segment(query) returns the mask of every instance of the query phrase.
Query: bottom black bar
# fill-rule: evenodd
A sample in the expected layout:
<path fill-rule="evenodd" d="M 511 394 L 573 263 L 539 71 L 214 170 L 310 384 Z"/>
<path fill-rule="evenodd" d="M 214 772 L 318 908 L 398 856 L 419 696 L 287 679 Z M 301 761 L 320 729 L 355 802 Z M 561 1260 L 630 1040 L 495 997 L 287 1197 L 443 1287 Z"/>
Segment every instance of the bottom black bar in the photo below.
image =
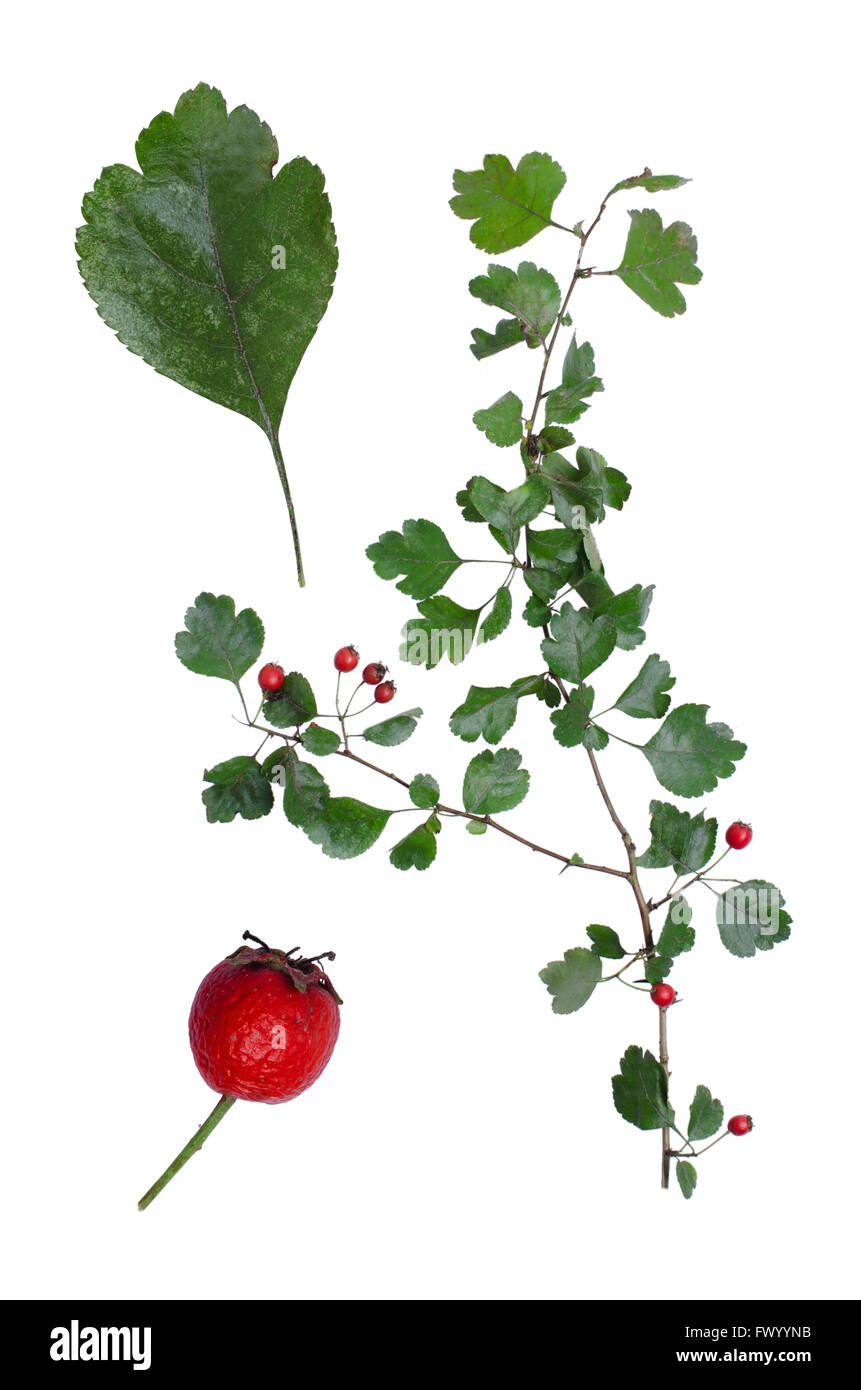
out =
<path fill-rule="evenodd" d="M 55 1376 L 145 1375 L 271 1372 L 295 1377 L 305 1371 L 348 1376 L 366 1367 L 379 1380 L 409 1384 L 420 1368 L 422 1379 L 478 1373 L 485 1382 L 497 1364 L 507 1377 L 515 1376 L 522 1357 L 532 1366 L 529 1379 L 566 1380 L 592 1366 L 617 1373 L 627 1370 L 662 1372 L 675 1366 L 689 1375 L 704 1366 L 737 1373 L 748 1368 L 800 1368 L 820 1374 L 851 1365 L 857 1336 L 857 1300 L 826 1302 L 764 1301 L 508 1302 L 400 1302 L 393 1316 L 391 1302 L 189 1302 L 69 1300 L 7 1303 L 3 1310 L 5 1339 L 25 1373 L 32 1369 Z"/>

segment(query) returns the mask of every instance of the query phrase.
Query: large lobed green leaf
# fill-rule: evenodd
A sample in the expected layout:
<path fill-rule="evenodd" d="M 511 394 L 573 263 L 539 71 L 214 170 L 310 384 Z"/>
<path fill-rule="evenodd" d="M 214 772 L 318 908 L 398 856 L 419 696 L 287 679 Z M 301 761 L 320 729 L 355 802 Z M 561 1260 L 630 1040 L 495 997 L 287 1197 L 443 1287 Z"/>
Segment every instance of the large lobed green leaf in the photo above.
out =
<path fill-rule="evenodd" d="M 238 813 L 243 819 L 254 820 L 268 814 L 273 804 L 272 788 L 261 767 L 252 756 L 239 756 L 219 764 L 204 772 L 204 780 L 212 784 L 202 792 L 202 799 L 206 809 L 207 820 L 211 823 L 230 823 Z"/>
<path fill-rule="evenodd" d="M 613 1097 L 616 1109 L 628 1121 L 643 1130 L 652 1130 L 674 1125 L 675 1120 L 674 1112 L 668 1101 L 668 1085 L 666 1073 L 652 1053 L 632 1045 L 626 1051 L 620 1062 L 620 1073 L 612 1078 Z"/>
<path fill-rule="evenodd" d="M 672 711 L 659 729 L 642 750 L 650 763 L 659 783 L 672 793 L 686 797 L 698 796 L 716 788 L 718 778 L 730 777 L 735 769 L 735 763 L 746 753 L 746 745 L 734 739 L 732 730 L 723 723 L 706 723 L 707 705 L 683 704 Z"/>
<path fill-rule="evenodd" d="M 602 977 L 603 969 L 600 956 L 586 948 L 578 947 L 565 951 L 562 961 L 552 961 L 538 973 L 553 998 L 552 1009 L 559 1014 L 569 1014 L 579 1009 L 588 1001 Z"/>
<path fill-rule="evenodd" d="M 426 519 L 404 520 L 402 532 L 389 531 L 382 534 L 378 540 L 367 547 L 366 553 L 379 577 L 388 580 L 404 575 L 395 587 L 417 599 L 425 599 L 437 593 L 460 566 L 462 561 L 453 550 L 440 527 Z"/>
<path fill-rule="evenodd" d="M 141 172 L 122 164 L 107 166 L 83 201 L 84 224 L 77 234 L 80 273 L 100 315 L 124 345 L 164 375 L 196 393 L 248 417 L 264 431 L 278 459 L 278 431 L 289 387 L 329 302 L 337 266 L 337 251 L 329 201 L 320 169 L 305 158 L 293 158 L 272 177 L 279 150 L 271 129 L 244 105 L 228 113 L 222 93 L 204 83 L 181 95 L 173 115 L 162 111 L 141 134 L 135 148 Z"/>
<path fill-rule="evenodd" d="M 176 634 L 175 645 L 177 656 L 188 669 L 198 674 L 225 679 L 236 684 L 258 658 L 262 650 L 265 632 L 262 622 L 253 610 L 247 608 L 236 615 L 234 601 L 230 596 L 202 592 L 186 612 L 185 618 L 186 630 Z"/>
<path fill-rule="evenodd" d="M 720 937 L 725 947 L 733 954 L 743 958 L 755 957 L 757 950 L 769 950 L 790 937 L 792 918 L 785 908 L 783 896 L 773 884 L 760 880 L 748 880 L 729 888 L 717 899 L 716 912 Z"/>
<path fill-rule="evenodd" d="M 696 872 L 705 867 L 714 853 L 717 831 L 717 818 L 706 819 L 703 811 L 694 816 L 669 803 L 653 800 L 650 804 L 650 822 L 651 842 L 647 850 L 637 858 L 638 866 L 655 869 L 672 865 L 677 875 Z"/>
<path fill-rule="evenodd" d="M 524 244 L 551 223 L 552 206 L 566 181 L 565 173 L 549 155 L 533 152 L 523 156 L 515 169 L 504 155 L 485 155 L 482 169 L 475 171 L 456 170 L 452 179 L 456 194 L 449 202 L 457 217 L 475 221 L 469 236 L 477 247 L 491 253 L 504 252 Z"/>
<path fill-rule="evenodd" d="M 465 809 L 472 814 L 485 815 L 513 809 L 526 797 L 529 786 L 529 773 L 520 767 L 521 756 L 518 751 L 511 749 L 501 749 L 494 753 L 489 749 L 477 755 L 469 764 L 465 774 L 463 788 L 463 801 Z"/>
<path fill-rule="evenodd" d="M 631 224 L 622 262 L 614 272 L 628 287 L 651 307 L 668 318 L 685 312 L 686 302 L 677 284 L 696 285 L 702 279 L 702 272 L 696 264 L 697 242 L 689 226 L 679 221 L 664 228 L 657 210 L 630 211 Z"/>

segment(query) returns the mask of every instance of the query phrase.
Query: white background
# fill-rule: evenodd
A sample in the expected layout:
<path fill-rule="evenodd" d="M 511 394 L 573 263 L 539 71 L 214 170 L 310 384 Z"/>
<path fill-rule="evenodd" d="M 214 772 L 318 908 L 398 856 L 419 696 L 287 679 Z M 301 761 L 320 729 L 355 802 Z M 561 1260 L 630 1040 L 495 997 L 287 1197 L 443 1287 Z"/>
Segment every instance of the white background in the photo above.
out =
<path fill-rule="evenodd" d="M 4 1199 L 10 1296 L 556 1299 L 657 1296 L 843 1298 L 856 1295 L 857 991 L 857 782 L 854 662 L 857 648 L 857 218 L 852 6 L 712 2 L 664 12 L 641 4 L 148 5 L 145 12 L 83 2 L 13 19 L 6 93 L 6 312 L 5 709 Z M 611 986 L 573 1018 L 554 1017 L 536 971 L 601 921 L 636 939 L 631 895 L 605 877 L 568 873 L 491 833 L 478 840 L 447 824 L 431 871 L 399 875 L 385 859 L 399 824 L 362 861 L 328 861 L 277 812 L 264 822 L 207 826 L 199 799 L 201 768 L 253 747 L 237 724 L 230 687 L 189 675 L 173 657 L 173 635 L 200 589 L 230 593 L 265 619 L 267 656 L 303 670 L 329 702 L 332 650 L 345 641 L 397 668 L 398 629 L 414 605 L 372 574 L 364 546 L 408 515 L 436 518 L 461 554 L 487 553 L 452 498 L 474 471 L 516 484 L 518 454 L 491 449 L 469 418 L 504 390 L 534 391 L 538 358 L 520 350 L 479 365 L 467 351 L 471 327 L 496 321 L 465 289 L 486 262 L 447 207 L 452 168 L 547 149 L 569 173 L 556 213 L 569 224 L 595 209 L 606 187 L 644 166 L 695 177 L 681 192 L 620 198 L 593 241 L 592 264 L 617 265 L 631 205 L 693 224 L 705 275 L 682 319 L 664 321 L 613 279 L 580 285 L 573 310 L 606 385 L 578 432 L 633 480 L 631 502 L 598 533 L 611 582 L 657 584 L 646 646 L 597 680 L 602 707 L 651 649 L 672 660 L 678 700 L 704 701 L 750 745 L 746 759 L 706 802 L 724 825 L 739 814 L 756 828 L 738 872 L 777 881 L 796 922 L 791 942 L 748 962 L 721 949 L 707 892 L 697 898 L 700 947 L 675 972 L 685 1002 L 670 1015 L 674 1097 L 682 1113 L 698 1081 L 758 1122 L 752 1138 L 724 1143 L 703 1161 L 693 1201 L 659 1191 L 659 1139 L 626 1125 L 611 1107 L 609 1079 L 627 1044 L 655 1045 L 657 1015 L 649 1000 Z M 282 499 L 264 437 L 247 421 L 184 391 L 120 348 L 78 281 L 73 244 L 81 197 L 106 163 L 132 161 L 137 131 L 201 79 L 271 123 L 285 157 L 304 152 L 326 170 L 342 253 L 334 299 L 288 398 L 283 437 L 305 545 L 308 590 L 297 591 Z M 335 948 L 344 1026 L 330 1069 L 308 1094 L 286 1107 L 240 1105 L 145 1216 L 134 1204 L 213 1105 L 188 1052 L 185 1018 L 198 981 L 249 928 L 286 947 Z M 449 736 L 446 719 L 470 683 L 497 684 L 535 668 L 534 635 L 520 623 L 457 669 L 396 669 L 399 707 L 424 706 L 420 733 L 386 757 L 402 775 L 432 770 L 453 800 L 472 749 Z M 620 851 L 580 752 L 560 752 L 534 702 L 505 741 L 523 751 L 533 790 L 509 823 L 551 845 L 618 862 Z M 642 843 L 655 783 L 643 758 L 613 747 L 602 762 L 624 817 Z M 385 783 L 328 764 L 336 790 L 396 806 Z M 548 232 L 520 253 L 567 275 L 573 241 Z M 476 566 L 450 587 L 457 598 L 485 597 L 489 570 Z"/>

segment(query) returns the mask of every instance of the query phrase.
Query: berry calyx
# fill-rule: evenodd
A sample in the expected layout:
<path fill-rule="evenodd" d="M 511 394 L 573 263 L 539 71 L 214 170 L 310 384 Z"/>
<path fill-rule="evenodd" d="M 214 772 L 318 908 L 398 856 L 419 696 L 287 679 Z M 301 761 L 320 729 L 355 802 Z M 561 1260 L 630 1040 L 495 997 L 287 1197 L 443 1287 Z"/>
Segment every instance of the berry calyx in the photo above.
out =
<path fill-rule="evenodd" d="M 673 1004 L 676 998 L 676 991 L 671 985 L 664 983 L 659 983 L 651 990 L 650 995 L 653 1002 L 658 1006 L 662 1008 L 666 1008 Z"/>
<path fill-rule="evenodd" d="M 745 848 L 752 840 L 752 829 L 750 825 L 740 821 L 736 821 L 729 826 L 726 832 L 726 841 L 730 848 L 738 850 Z"/>
<path fill-rule="evenodd" d="M 359 659 L 359 654 L 357 650 L 354 646 L 350 645 L 341 648 L 335 653 L 334 660 L 335 669 L 342 673 L 346 673 L 354 670 L 358 663 Z"/>
<path fill-rule="evenodd" d="M 388 668 L 383 664 L 378 662 L 367 665 L 364 669 L 362 675 L 363 680 L 367 685 L 375 686 L 382 682 Z"/>
<path fill-rule="evenodd" d="M 268 663 L 261 668 L 258 674 L 258 683 L 262 691 L 269 693 L 277 692 L 284 683 L 285 673 L 280 664 Z"/>
<path fill-rule="evenodd" d="M 754 1128 L 751 1116 L 747 1115 L 737 1115 L 730 1118 L 726 1127 L 730 1133 L 738 1137 L 744 1136 Z"/>
<path fill-rule="evenodd" d="M 396 685 L 391 681 L 385 681 L 375 687 L 374 694 L 374 698 L 377 703 L 387 703 L 393 698 L 396 692 Z"/>

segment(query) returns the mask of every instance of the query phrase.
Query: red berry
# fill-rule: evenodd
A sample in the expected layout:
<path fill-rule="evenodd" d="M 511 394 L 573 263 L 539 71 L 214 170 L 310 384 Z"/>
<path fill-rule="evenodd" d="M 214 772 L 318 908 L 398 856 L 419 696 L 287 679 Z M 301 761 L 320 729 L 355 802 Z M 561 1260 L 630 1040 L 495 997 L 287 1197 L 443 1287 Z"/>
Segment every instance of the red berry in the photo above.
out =
<path fill-rule="evenodd" d="M 659 983 L 650 991 L 650 997 L 655 1004 L 662 1008 L 669 1007 L 675 1001 L 676 993 L 674 989 L 671 985 L 664 983 Z"/>
<path fill-rule="evenodd" d="M 374 694 L 374 699 L 380 703 L 387 703 L 393 698 L 396 692 L 396 687 L 392 681 L 385 681 L 375 687 Z"/>
<path fill-rule="evenodd" d="M 262 691 L 274 693 L 280 689 L 284 682 L 285 676 L 284 670 L 280 665 L 269 663 L 262 667 L 258 674 L 258 682 Z"/>
<path fill-rule="evenodd" d="M 730 1133 L 739 1137 L 743 1136 L 750 1132 L 753 1128 L 753 1123 L 752 1118 L 748 1115 L 737 1115 L 730 1118 L 727 1127 Z"/>
<path fill-rule="evenodd" d="M 340 648 L 335 654 L 334 659 L 335 668 L 342 673 L 346 673 L 354 670 L 358 663 L 359 659 L 359 654 L 355 647 L 351 645 Z"/>
<path fill-rule="evenodd" d="M 202 982 L 193 1001 L 189 1021 L 190 1044 L 199 1071 L 209 1087 L 223 1095 L 275 1104 L 294 1098 L 312 1084 L 327 1065 L 337 1040 L 340 1022 L 339 1001 L 326 975 L 311 961 L 288 957 L 283 951 L 243 947 L 211 970 Z"/>
<path fill-rule="evenodd" d="M 381 682 L 386 674 L 387 668 L 384 664 L 378 662 L 367 665 L 364 669 L 362 675 L 363 680 L 367 685 L 376 686 Z"/>
<path fill-rule="evenodd" d="M 745 848 L 750 842 L 752 838 L 752 829 L 750 825 L 741 821 L 737 821 L 730 825 L 726 832 L 726 840 L 728 845 L 732 848 L 738 850 Z"/>

